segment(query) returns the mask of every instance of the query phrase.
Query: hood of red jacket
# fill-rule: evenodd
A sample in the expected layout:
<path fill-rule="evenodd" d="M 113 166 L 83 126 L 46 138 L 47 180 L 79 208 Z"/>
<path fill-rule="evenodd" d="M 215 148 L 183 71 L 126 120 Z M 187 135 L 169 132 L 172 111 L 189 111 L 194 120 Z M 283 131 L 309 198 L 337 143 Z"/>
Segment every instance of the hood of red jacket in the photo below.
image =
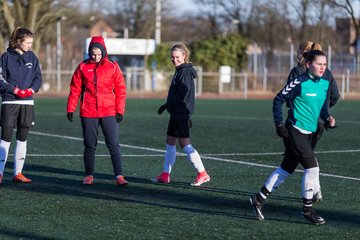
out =
<path fill-rule="evenodd" d="M 102 59 L 105 58 L 107 58 L 107 51 L 104 39 L 102 36 L 93 36 L 91 40 L 89 45 L 88 52 L 90 58 L 91 60 L 91 50 L 95 47 L 100 49 L 102 53 Z"/>

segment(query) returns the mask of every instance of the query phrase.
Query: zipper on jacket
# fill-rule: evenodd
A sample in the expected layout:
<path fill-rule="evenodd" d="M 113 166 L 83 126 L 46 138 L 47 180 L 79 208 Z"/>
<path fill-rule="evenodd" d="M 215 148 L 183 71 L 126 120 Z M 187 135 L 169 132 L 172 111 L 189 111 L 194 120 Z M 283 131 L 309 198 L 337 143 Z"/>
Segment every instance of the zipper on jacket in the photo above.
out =
<path fill-rule="evenodd" d="M 99 65 L 99 63 L 97 63 L 94 69 L 94 76 L 93 81 L 95 93 L 96 105 L 97 117 L 99 117 L 98 114 L 99 116 L 98 105 L 98 100 L 97 93 L 98 91 L 97 86 L 98 88 L 97 83 L 97 72 L 96 72 Z"/>

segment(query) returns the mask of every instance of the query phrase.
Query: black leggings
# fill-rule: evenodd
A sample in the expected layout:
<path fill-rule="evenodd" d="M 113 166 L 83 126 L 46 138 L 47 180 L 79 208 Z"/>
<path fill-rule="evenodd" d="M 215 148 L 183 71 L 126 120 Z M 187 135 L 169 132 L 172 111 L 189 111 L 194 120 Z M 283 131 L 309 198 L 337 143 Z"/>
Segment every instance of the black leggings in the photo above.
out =
<path fill-rule="evenodd" d="M 13 127 L 2 127 L 1 138 L 3 140 L 9 142 L 13 141 L 12 140 L 13 131 Z M 18 128 L 16 134 L 16 140 L 22 141 L 26 141 L 27 139 L 30 128 Z"/>

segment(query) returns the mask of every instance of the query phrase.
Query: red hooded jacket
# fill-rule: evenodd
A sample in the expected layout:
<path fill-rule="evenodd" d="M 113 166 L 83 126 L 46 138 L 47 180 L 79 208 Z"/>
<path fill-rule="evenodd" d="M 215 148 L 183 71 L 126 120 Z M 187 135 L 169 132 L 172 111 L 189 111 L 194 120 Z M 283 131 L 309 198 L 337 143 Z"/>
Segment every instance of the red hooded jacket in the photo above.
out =
<path fill-rule="evenodd" d="M 76 110 L 79 98 L 80 98 L 80 117 L 99 118 L 110 116 L 114 116 L 118 113 L 124 115 L 126 99 L 126 88 L 123 75 L 117 63 L 109 60 L 107 55 L 105 43 L 103 37 L 93 37 L 89 45 L 89 55 L 93 47 L 101 48 L 102 56 L 101 62 L 97 63 L 90 58 L 81 62 L 73 74 L 70 86 L 70 91 L 67 104 L 67 112 L 73 112 Z"/>

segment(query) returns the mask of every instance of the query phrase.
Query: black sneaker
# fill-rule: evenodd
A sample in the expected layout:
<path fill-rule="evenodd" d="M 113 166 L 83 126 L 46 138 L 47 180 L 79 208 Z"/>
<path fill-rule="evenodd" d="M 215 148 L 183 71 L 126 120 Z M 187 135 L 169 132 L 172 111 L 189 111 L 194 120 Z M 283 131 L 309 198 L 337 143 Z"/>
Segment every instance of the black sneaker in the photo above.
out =
<path fill-rule="evenodd" d="M 262 204 L 259 203 L 256 198 L 256 195 L 254 195 L 250 197 L 250 202 L 252 207 L 254 211 L 254 213 L 258 220 L 263 221 L 264 219 L 264 217 L 262 213 Z"/>
<path fill-rule="evenodd" d="M 313 203 L 320 202 L 323 200 L 322 193 L 320 189 L 316 194 L 313 195 Z"/>
<path fill-rule="evenodd" d="M 309 209 L 305 211 L 303 210 L 301 213 L 302 216 L 311 222 L 316 225 L 320 225 L 325 223 L 325 220 L 320 216 L 311 208 L 312 209 Z"/>

